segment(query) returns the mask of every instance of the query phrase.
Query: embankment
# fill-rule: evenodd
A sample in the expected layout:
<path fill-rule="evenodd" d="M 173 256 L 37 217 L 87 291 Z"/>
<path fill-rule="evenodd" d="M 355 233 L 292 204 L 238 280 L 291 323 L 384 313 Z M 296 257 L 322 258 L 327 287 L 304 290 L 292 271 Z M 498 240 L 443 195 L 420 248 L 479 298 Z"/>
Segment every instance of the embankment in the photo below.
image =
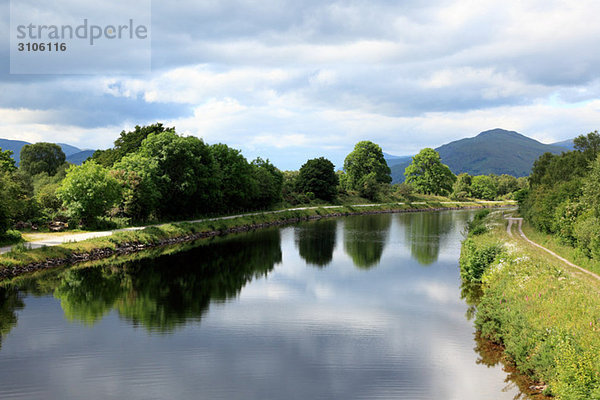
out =
<path fill-rule="evenodd" d="M 192 241 L 197 239 L 293 223 L 306 220 L 353 215 L 451 210 L 491 207 L 489 204 L 465 203 L 458 203 L 454 206 L 445 206 L 438 202 L 421 203 L 417 204 L 384 204 L 371 207 L 341 206 L 337 208 L 325 208 L 294 210 L 272 213 L 255 214 L 233 218 L 209 220 L 191 223 L 189 222 L 173 223 L 149 227 L 140 230 L 119 232 L 109 236 L 55 246 L 29 250 L 22 246 L 0 256 L 0 280 L 6 279 L 47 268 L 127 254 L 154 247 Z"/>
<path fill-rule="evenodd" d="M 525 241 L 517 235 L 509 236 L 505 230 L 505 223 L 500 213 L 492 213 L 471 224 L 469 236 L 463 243 L 460 263 L 462 277 L 466 284 L 481 283 L 481 294 L 476 303 L 476 326 L 481 336 L 503 346 L 506 357 L 521 372 L 536 382 L 535 387 L 546 395 L 554 395 L 557 399 L 582 400 L 600 399 L 600 285 L 598 281 L 572 268 Z"/>

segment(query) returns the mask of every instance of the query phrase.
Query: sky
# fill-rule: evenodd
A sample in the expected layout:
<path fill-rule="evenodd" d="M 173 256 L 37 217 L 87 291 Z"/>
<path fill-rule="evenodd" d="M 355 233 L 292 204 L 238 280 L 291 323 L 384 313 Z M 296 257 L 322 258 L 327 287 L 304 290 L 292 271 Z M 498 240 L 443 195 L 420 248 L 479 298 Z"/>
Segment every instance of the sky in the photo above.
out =
<path fill-rule="evenodd" d="M 560 1 L 462 1 L 364 0 L 360 1 L 290 0 L 201 0 L 153 1 L 151 8 L 151 68 L 150 72 L 30 75 L 9 73 L 10 1 L 0 0 L 0 138 L 68 143 L 81 148 L 109 148 L 122 130 L 132 130 L 134 126 L 161 122 L 184 135 L 194 135 L 211 144 L 220 142 L 241 150 L 247 158 L 266 157 L 281 169 L 298 169 L 307 159 L 325 156 L 340 168 L 344 158 L 359 140 L 371 140 L 393 155 L 408 155 L 493 128 L 511 129 L 546 143 L 568 139 L 600 128 L 600 24 L 596 23 L 600 8 L 598 0 Z M 98 8 L 102 2 L 61 1 L 87 6 L 89 15 L 113 15 L 115 10 Z M 49 10 L 47 1 L 13 0 L 33 2 L 40 14 L 65 13 L 68 7 Z M 136 14 L 133 0 L 127 12 Z"/>

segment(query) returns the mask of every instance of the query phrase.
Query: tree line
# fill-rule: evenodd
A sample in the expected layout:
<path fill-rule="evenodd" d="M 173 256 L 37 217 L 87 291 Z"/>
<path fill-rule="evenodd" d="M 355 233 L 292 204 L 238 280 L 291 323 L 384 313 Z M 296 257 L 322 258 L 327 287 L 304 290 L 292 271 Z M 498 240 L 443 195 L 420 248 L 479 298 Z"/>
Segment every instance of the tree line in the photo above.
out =
<path fill-rule="evenodd" d="M 376 198 L 382 186 L 391 183 L 390 172 L 379 146 L 371 142 L 359 142 L 346 159 L 343 171 L 336 172 L 332 162 L 322 157 L 309 160 L 297 171 L 280 171 L 267 159 L 257 158 L 249 162 L 239 151 L 221 143 L 210 145 L 197 137 L 180 135 L 173 129 L 158 123 L 122 132 L 112 148 L 95 152 L 91 158 L 79 166 L 68 164 L 60 147 L 52 143 L 39 143 L 24 146 L 21 152 L 21 162 L 18 169 L 9 151 L 0 151 L 0 236 L 12 226 L 42 225 L 54 220 L 69 221 L 76 226 L 81 225 L 93 228 L 121 219 L 124 223 L 179 219 L 192 217 L 272 208 L 280 205 L 308 203 L 314 200 L 333 202 L 342 193 L 349 191 L 372 199 Z"/>
<path fill-rule="evenodd" d="M 8 229 L 15 226 L 45 225 L 51 221 L 69 222 L 70 226 L 84 226 L 88 228 L 103 228 L 151 221 L 172 220 L 304 204 L 341 203 L 358 201 L 362 198 L 374 201 L 397 201 L 410 198 L 413 193 L 449 195 L 457 199 L 478 198 L 491 199 L 504 196 L 526 186 L 526 181 L 509 176 L 471 176 L 467 174 L 454 175 L 446 165 L 442 164 L 438 153 L 432 149 L 423 149 L 406 169 L 406 184 L 391 185 L 390 171 L 380 146 L 370 141 L 359 141 L 344 160 L 343 169 L 336 171 L 333 162 L 323 157 L 307 160 L 298 171 L 280 171 L 270 161 L 258 158 L 249 162 L 238 150 L 221 143 L 211 145 L 196 137 L 179 135 L 174 128 L 157 123 L 121 132 L 111 149 L 96 151 L 91 158 L 79 166 L 67 164 L 60 146 L 52 143 L 38 143 L 24 146 L 21 152 L 21 162 L 18 169 L 9 151 L 0 151 L 0 236 L 5 235 Z"/>

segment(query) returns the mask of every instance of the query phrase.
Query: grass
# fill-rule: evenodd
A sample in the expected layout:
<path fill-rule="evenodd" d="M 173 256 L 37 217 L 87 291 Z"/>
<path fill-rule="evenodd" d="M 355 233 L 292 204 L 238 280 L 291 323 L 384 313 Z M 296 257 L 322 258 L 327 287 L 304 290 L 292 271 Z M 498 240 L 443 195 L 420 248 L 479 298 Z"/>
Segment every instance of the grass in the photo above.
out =
<path fill-rule="evenodd" d="M 499 213 L 492 213 L 486 220 L 489 231 L 480 235 L 470 235 L 465 244 L 469 241 L 474 249 L 481 249 L 494 241 L 503 243 L 504 251 L 499 253 L 485 266 L 482 276 L 482 294 L 477 304 L 476 325 L 482 336 L 504 346 L 506 354 L 519 371 L 540 382 L 547 384 L 546 394 L 551 394 L 560 399 L 577 400 L 600 399 L 600 282 L 586 275 L 577 272 L 542 250 L 530 245 L 517 236 L 512 238 L 507 235 L 504 221 Z M 473 253 L 473 249 L 465 246 L 462 252 Z M 534 241 L 539 238 L 527 231 L 528 236 Z"/>

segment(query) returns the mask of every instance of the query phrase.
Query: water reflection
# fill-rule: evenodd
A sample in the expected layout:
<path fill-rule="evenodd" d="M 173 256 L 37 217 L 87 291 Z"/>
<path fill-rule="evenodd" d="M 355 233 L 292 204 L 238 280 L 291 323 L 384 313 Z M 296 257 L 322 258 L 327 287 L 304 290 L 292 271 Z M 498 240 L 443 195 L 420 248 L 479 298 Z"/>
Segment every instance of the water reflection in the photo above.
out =
<path fill-rule="evenodd" d="M 7 335 L 17 323 L 17 316 L 15 312 L 23 308 L 24 304 L 21 298 L 21 295 L 17 289 L 10 287 L 0 287 L 0 348 L 1 346 L 3 337 Z"/>
<path fill-rule="evenodd" d="M 368 269 L 378 264 L 380 260 L 388 238 L 392 219 L 392 214 L 371 215 L 367 218 L 360 216 L 347 217 L 344 221 L 344 250 L 352 259 L 355 266 L 359 268 Z"/>
<path fill-rule="evenodd" d="M 118 267 L 100 267 L 78 268 L 64 271 L 53 295 L 59 299 L 67 319 L 83 321 L 87 324 L 93 324 L 115 308 L 121 317 L 154 331 L 170 331 L 189 320 L 199 320 L 207 310 L 211 301 L 222 301 L 236 296 L 247 283 L 258 277 L 266 276 L 282 258 L 279 230 L 265 230 L 215 241 L 208 245 L 203 245 L 183 253 L 155 258 L 132 261 Z"/>
<path fill-rule="evenodd" d="M 308 264 L 320 267 L 324 267 L 331 263 L 336 242 L 336 232 L 338 220 L 328 219 L 324 219 L 296 226 L 294 231 L 295 237 L 295 243 L 298 249 L 300 255 Z"/>
<path fill-rule="evenodd" d="M 437 261 L 439 255 L 441 238 L 450 232 L 456 221 L 453 221 L 454 214 L 446 212 L 437 212 L 433 213 L 418 213 L 411 216 L 410 223 L 405 224 L 407 242 L 410 246 L 412 256 L 422 265 L 430 265 Z"/>

